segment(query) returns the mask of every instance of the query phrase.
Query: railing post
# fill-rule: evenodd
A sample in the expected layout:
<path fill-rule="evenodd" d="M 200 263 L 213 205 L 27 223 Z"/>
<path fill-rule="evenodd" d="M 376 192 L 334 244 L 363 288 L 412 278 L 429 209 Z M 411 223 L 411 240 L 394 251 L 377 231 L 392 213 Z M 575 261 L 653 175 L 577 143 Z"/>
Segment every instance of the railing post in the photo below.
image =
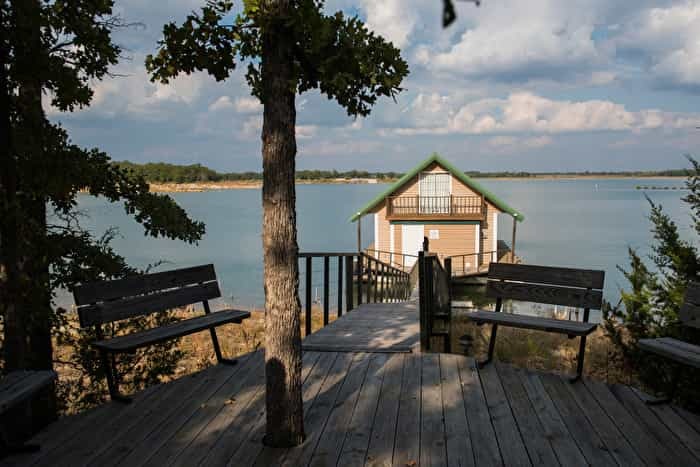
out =
<path fill-rule="evenodd" d="M 419 290 L 419 327 L 420 345 L 422 351 L 427 350 L 428 346 L 427 341 L 428 337 L 426 319 L 427 302 L 426 283 L 427 283 L 425 267 L 426 262 L 424 252 L 420 251 L 418 256 L 419 280 L 418 278 Z"/>
<path fill-rule="evenodd" d="M 306 269 L 305 273 L 306 277 L 305 300 L 306 298 L 305 307 L 305 335 L 311 334 L 312 326 L 312 322 L 311 318 L 312 308 L 311 290 L 312 288 L 312 257 L 307 255 L 306 260 Z"/>
<path fill-rule="evenodd" d="M 352 310 L 353 306 L 353 281 L 354 273 L 353 269 L 354 263 L 354 256 L 350 255 L 345 257 L 346 281 L 346 311 L 348 312 Z"/>
<path fill-rule="evenodd" d="M 386 268 L 382 263 L 381 267 L 380 284 L 380 302 L 384 302 L 385 289 L 386 273 Z"/>
<path fill-rule="evenodd" d="M 373 298 L 373 302 L 376 303 L 378 298 L 379 275 L 378 273 L 379 271 L 379 264 L 375 259 L 374 263 L 374 267 L 373 272 L 374 276 Z"/>
<path fill-rule="evenodd" d="M 452 301 L 452 260 L 448 256 L 444 261 L 444 267 L 446 275 L 447 285 L 447 302 L 446 311 L 447 315 L 446 326 L 447 334 L 444 338 L 444 353 L 451 353 L 451 323 Z"/>
<path fill-rule="evenodd" d="M 362 299 L 363 279 L 363 255 L 358 253 L 357 263 L 358 267 L 357 294 L 357 302 L 358 308 L 362 304 L 363 298 Z"/>
<path fill-rule="evenodd" d="M 337 288 L 337 315 L 339 318 L 342 314 L 343 296 L 343 256 L 337 256 L 338 261 Z"/>
<path fill-rule="evenodd" d="M 329 319 L 329 260 L 331 259 L 326 254 L 323 258 L 324 261 L 323 266 L 324 281 L 323 284 L 323 322 L 324 326 L 328 325 Z"/>

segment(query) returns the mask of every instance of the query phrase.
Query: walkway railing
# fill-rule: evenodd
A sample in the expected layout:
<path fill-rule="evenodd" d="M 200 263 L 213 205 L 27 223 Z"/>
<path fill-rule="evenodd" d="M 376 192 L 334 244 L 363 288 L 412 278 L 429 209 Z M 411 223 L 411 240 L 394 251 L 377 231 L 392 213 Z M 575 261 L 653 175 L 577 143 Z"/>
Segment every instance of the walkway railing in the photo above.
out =
<path fill-rule="evenodd" d="M 409 272 L 417 261 L 418 255 L 413 255 L 379 250 L 371 248 L 368 248 L 363 251 L 369 256 L 371 256 L 392 266 L 407 272 Z"/>
<path fill-rule="evenodd" d="M 510 248 L 498 249 L 498 250 L 464 254 L 460 255 L 455 255 L 443 258 L 443 261 L 450 257 L 452 264 L 452 269 L 451 273 L 452 277 L 458 277 L 485 272 L 488 270 L 488 264 L 492 262 L 512 262 L 510 254 Z"/>
<path fill-rule="evenodd" d="M 439 337 L 443 339 L 443 351 L 447 353 L 451 352 L 451 270 L 452 262 L 449 257 L 444 259 L 444 268 L 436 254 L 419 252 L 419 312 L 421 349 L 425 351 L 431 350 L 433 337 Z"/>
<path fill-rule="evenodd" d="M 322 325 L 325 326 L 330 322 L 331 302 L 336 302 L 335 310 L 337 317 L 342 316 L 343 308 L 347 312 L 364 303 L 373 303 L 399 301 L 408 299 L 411 291 L 409 273 L 364 253 L 350 252 L 305 252 L 297 254 L 300 261 L 300 275 L 303 292 L 302 298 L 305 315 L 304 327 L 306 336 L 312 332 L 313 304 L 322 306 L 323 320 Z M 314 265 L 321 263 L 321 268 L 315 271 L 322 277 L 321 287 L 322 295 L 318 295 L 318 283 L 314 281 Z M 332 281 L 335 285 L 335 298 L 331 300 Z"/>

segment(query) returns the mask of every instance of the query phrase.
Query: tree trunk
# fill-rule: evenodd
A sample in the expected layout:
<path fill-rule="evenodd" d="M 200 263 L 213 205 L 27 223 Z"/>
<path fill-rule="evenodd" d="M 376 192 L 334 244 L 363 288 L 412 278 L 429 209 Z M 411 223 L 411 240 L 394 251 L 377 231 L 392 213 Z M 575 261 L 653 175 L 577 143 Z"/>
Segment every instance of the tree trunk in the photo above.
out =
<path fill-rule="evenodd" d="M 18 298 L 20 293 L 18 265 L 18 229 L 19 209 L 17 197 L 17 168 L 16 152 L 12 150 L 10 127 L 10 87 L 7 67 L 10 59 L 9 50 L 9 31 L 6 27 L 9 23 L 9 18 L 4 17 L 3 7 L 1 22 L 2 26 L 0 41 L 0 88 L 2 92 L 0 106 L 0 243 L 0 304 L 4 321 L 3 349 L 4 353 L 5 367 L 10 369 L 19 367 L 26 361 L 26 339 L 24 322 Z"/>
<path fill-rule="evenodd" d="M 11 235 L 15 235 L 15 251 L 10 253 L 11 264 L 7 269 L 17 275 L 8 281 L 15 290 L 11 296 L 12 305 L 4 311 L 10 319 L 5 323 L 6 342 L 4 352 L 6 369 L 51 369 L 53 365 L 51 333 L 52 316 L 47 233 L 45 182 L 42 178 L 50 176 L 46 162 L 44 131 L 46 121 L 42 106 L 43 76 L 46 64 L 47 52 L 43 47 L 41 39 L 41 4 L 39 0 L 17 0 L 12 2 L 12 12 L 17 31 L 13 39 L 15 43 L 14 75 L 18 86 L 18 92 L 16 96 L 17 126 L 10 150 L 14 153 L 16 190 L 17 195 L 13 205 L 15 217 Z M 55 396 L 52 388 L 39 396 L 33 407 L 33 416 L 39 427 L 54 417 L 56 411 Z"/>
<path fill-rule="evenodd" d="M 298 295 L 298 273 L 295 198 L 295 158 L 296 152 L 295 129 L 295 90 L 293 85 L 292 50 L 283 20 L 289 9 L 288 0 L 267 0 L 264 5 L 271 21 L 263 34 L 262 73 L 264 111 L 262 137 L 263 177 L 263 234 L 265 314 L 266 422 L 267 422 L 265 444 L 277 447 L 288 447 L 300 444 L 304 438 L 302 401 L 300 307 Z"/>

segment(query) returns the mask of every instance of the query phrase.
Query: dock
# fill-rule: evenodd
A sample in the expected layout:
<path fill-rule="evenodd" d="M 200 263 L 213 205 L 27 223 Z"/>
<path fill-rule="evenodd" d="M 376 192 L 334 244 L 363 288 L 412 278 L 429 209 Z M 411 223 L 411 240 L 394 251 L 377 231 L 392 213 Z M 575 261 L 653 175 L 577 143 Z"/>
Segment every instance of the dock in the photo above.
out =
<path fill-rule="evenodd" d="M 265 428 L 264 358 L 262 349 L 242 356 L 236 366 L 219 365 L 137 393 L 132 404 L 108 403 L 81 414 L 60 419 L 34 438 L 42 447 L 39 452 L 8 457 L 0 461 L 1 466 L 149 466 L 360 466 L 624 465 L 700 465 L 700 417 L 671 405 L 647 406 L 635 389 L 587 379 L 572 385 L 560 375 L 540 373 L 497 363 L 478 370 L 473 359 L 462 355 L 418 352 L 418 318 L 411 301 L 388 304 L 365 304 L 305 338 L 302 373 L 306 442 L 292 449 L 270 449 L 261 443 Z"/>

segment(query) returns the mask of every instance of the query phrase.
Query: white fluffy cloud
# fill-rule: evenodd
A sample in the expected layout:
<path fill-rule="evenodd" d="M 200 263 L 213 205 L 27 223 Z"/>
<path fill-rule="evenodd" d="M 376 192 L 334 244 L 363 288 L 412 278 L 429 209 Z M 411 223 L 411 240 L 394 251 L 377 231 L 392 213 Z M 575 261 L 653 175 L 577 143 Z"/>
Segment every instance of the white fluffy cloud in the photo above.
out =
<path fill-rule="evenodd" d="M 627 110 L 624 105 L 604 100 L 572 101 L 548 99 L 529 92 L 516 92 L 503 99 L 481 99 L 459 105 L 452 104 L 447 96 L 419 95 L 408 109 L 415 116 L 411 121 L 411 126 L 395 129 L 396 133 L 403 135 L 432 134 L 480 134 L 534 132 L 542 134 L 593 131 L 639 131 L 653 129 L 674 129 L 691 128 L 700 123 L 700 115 L 669 112 L 653 109 L 634 111 Z"/>
<path fill-rule="evenodd" d="M 657 81 L 664 86 L 684 86 L 700 88 L 700 3 L 696 1 L 686 1 L 663 8 L 653 8 L 641 11 L 628 23 L 624 27 L 621 33 L 614 41 L 619 50 L 623 52 L 629 50 L 646 55 L 649 59 L 649 70 Z"/>
<path fill-rule="evenodd" d="M 234 106 L 237 112 L 242 113 L 261 113 L 263 109 L 262 105 L 257 98 L 253 97 L 240 97 L 236 99 Z"/>

